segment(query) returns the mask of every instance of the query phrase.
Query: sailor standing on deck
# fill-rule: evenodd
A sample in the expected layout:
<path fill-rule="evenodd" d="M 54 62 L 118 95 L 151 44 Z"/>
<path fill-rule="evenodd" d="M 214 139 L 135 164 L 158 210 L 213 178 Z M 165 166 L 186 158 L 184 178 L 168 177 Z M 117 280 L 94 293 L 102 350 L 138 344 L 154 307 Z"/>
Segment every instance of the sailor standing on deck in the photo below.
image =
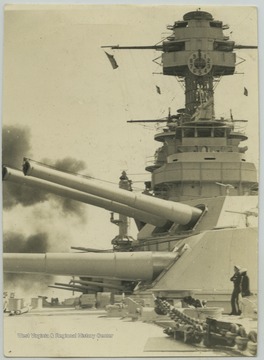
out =
<path fill-rule="evenodd" d="M 235 266 L 234 267 L 234 274 L 230 279 L 230 281 L 232 281 L 234 285 L 233 291 L 231 297 L 231 306 L 232 310 L 230 314 L 228 315 L 240 315 L 241 313 L 241 312 L 239 308 L 239 304 L 238 299 L 239 301 L 239 295 L 241 291 L 241 275 L 240 271 L 241 267 L 237 265 Z"/>

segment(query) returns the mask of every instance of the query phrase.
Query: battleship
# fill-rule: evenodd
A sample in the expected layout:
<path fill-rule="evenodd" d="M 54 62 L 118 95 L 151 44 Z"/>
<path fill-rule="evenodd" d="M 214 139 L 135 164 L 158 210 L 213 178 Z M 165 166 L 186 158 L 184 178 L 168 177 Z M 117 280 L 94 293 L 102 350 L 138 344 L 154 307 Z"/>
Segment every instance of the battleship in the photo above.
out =
<path fill-rule="evenodd" d="M 167 337 L 183 343 L 194 347 L 200 354 L 215 345 L 226 347 L 229 355 L 247 349 L 238 343 L 238 339 L 247 339 L 246 343 L 256 344 L 256 333 L 244 325 L 242 320 L 227 318 L 223 321 L 210 316 L 201 321 L 193 316 L 199 310 L 221 310 L 225 314 L 229 314 L 232 284 L 229 280 L 234 266 L 240 264 L 250 276 L 250 292 L 244 299 L 244 310 L 248 303 L 254 304 L 253 312 L 256 317 L 258 286 L 258 180 L 255 164 L 246 160 L 247 146 L 242 146 L 247 137 L 238 125 L 248 120 L 235 118 L 231 110 L 228 119 L 217 115 L 215 109 L 215 89 L 221 79 L 235 75 L 238 50 L 256 51 L 256 44 L 237 44 L 223 33 L 229 27 L 208 12 L 199 9 L 184 13 L 182 18 L 167 26 L 170 33 L 163 41 L 155 45 L 101 45 L 114 70 L 119 67 L 116 59 L 120 52 L 154 50 L 159 52 L 163 76 L 176 78 L 184 89 L 185 101 L 182 107 L 173 111 L 169 108 L 167 117 L 160 119 L 133 119 L 127 126 L 140 123 L 163 123 L 153 138 L 161 145 L 155 152 L 153 162 L 144 168 L 151 176 L 151 181 L 145 181 L 145 190 L 140 194 L 133 190 L 133 183 L 124 170 L 121 175 L 118 188 L 103 184 L 88 176 L 58 169 L 48 164 L 25 157 L 21 170 L 3 164 L 3 180 L 31 187 L 73 200 L 96 206 L 111 211 L 111 222 L 119 226 L 119 234 L 111 240 L 112 249 L 103 250 L 82 246 L 73 246 L 71 253 L 3 253 L 4 273 L 44 274 L 70 277 L 69 283 L 58 282 L 49 286 L 58 290 L 75 291 L 84 294 L 96 294 L 108 291 L 123 295 L 122 302 L 126 304 L 126 297 L 139 304 L 142 299 L 156 309 L 155 321 L 158 317 L 172 321 L 164 331 Z M 202 299 L 189 314 L 175 305 L 195 298 Z M 129 234 L 129 218 L 134 220 L 138 231 L 136 239 Z M 166 350 L 161 347 L 155 351 L 159 354 Z M 181 350 L 192 353 L 193 347 Z M 115 56 L 108 52 L 115 51 Z M 116 219 L 114 213 L 120 214 Z"/>

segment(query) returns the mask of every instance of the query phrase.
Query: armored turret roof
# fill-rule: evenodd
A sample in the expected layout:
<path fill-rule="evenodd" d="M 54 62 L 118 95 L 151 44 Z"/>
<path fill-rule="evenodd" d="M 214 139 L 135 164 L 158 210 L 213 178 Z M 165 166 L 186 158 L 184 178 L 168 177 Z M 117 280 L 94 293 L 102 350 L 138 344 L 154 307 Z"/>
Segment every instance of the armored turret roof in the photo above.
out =
<path fill-rule="evenodd" d="M 183 17 L 183 18 L 185 21 L 192 20 L 213 20 L 213 16 L 209 13 L 204 11 L 193 11 L 186 13 Z"/>

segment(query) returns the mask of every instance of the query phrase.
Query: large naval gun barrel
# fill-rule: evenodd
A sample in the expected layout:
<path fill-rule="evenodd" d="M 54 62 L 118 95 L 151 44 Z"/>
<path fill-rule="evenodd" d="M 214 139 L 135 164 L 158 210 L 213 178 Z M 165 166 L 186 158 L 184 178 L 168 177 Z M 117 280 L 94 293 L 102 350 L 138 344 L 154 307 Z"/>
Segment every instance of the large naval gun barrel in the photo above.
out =
<path fill-rule="evenodd" d="M 41 189 L 46 191 L 60 196 L 92 205 L 130 217 L 131 217 L 144 223 L 148 223 L 156 226 L 161 227 L 165 225 L 166 221 L 164 218 L 153 215 L 148 213 L 144 211 L 137 210 L 131 207 L 106 199 L 102 198 L 86 193 L 64 186 L 44 180 L 32 177 L 25 177 L 22 171 L 17 170 L 3 165 L 2 172 L 2 176 L 4 181 L 9 181 L 36 188 Z"/>
<path fill-rule="evenodd" d="M 43 179 L 87 193 L 120 203 L 145 212 L 161 217 L 165 219 L 179 224 L 184 225 L 197 221 L 202 212 L 200 209 L 184 204 L 157 198 L 143 194 L 137 194 L 121 189 L 110 188 L 105 185 L 98 184 L 96 181 L 86 177 L 63 172 L 39 163 L 26 159 L 25 158 L 23 168 L 24 174 Z"/>
<path fill-rule="evenodd" d="M 3 254 L 3 268 L 5 273 L 36 273 L 71 276 L 78 276 L 98 278 L 107 278 L 134 281 L 151 281 L 155 278 L 172 262 L 177 258 L 178 252 L 115 252 L 113 253 L 48 253 L 44 254 L 8 253 Z"/>

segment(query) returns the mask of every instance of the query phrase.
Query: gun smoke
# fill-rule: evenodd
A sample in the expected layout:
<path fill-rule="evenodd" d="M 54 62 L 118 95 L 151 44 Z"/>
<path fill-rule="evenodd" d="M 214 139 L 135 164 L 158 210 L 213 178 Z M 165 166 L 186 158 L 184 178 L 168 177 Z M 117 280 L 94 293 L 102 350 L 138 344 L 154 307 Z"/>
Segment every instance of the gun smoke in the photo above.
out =
<path fill-rule="evenodd" d="M 2 134 L 2 160 L 3 164 L 7 164 L 12 167 L 20 169 L 22 168 L 22 154 L 30 155 L 30 136 L 28 128 L 24 127 L 4 126 Z M 30 206 L 47 200 L 47 195 L 45 192 L 22 185 L 17 184 L 9 182 L 3 182 L 3 209 L 10 209 L 19 204 L 26 206 Z"/>
<path fill-rule="evenodd" d="M 42 233 L 31 235 L 27 237 L 21 234 L 9 231 L 4 234 L 3 239 L 3 252 L 8 253 L 44 253 L 49 250 L 48 239 L 48 233 Z M 30 276 L 25 274 L 8 274 L 4 273 L 4 281 L 5 285 L 11 290 L 16 289 L 16 290 L 21 289 L 26 292 L 30 290 L 34 287 L 36 292 L 40 292 L 45 291 L 49 283 L 53 281 L 53 276 L 36 275 L 32 274 Z"/>
<path fill-rule="evenodd" d="M 75 173 L 81 172 L 81 171 L 85 170 L 85 164 L 83 161 L 79 161 L 69 157 L 67 157 L 59 161 L 58 159 L 53 165 L 56 169 L 60 170 Z M 83 208 L 85 205 L 73 200 L 57 197 L 62 207 L 62 210 L 66 213 L 74 213 L 80 216 L 81 217 L 82 216 Z"/>
<path fill-rule="evenodd" d="M 85 215 L 85 205 L 72 200 L 59 197 L 41 190 L 32 188 L 23 184 L 18 184 L 7 181 L 3 183 L 3 207 L 5 211 L 3 215 L 4 224 L 3 245 L 3 252 L 28 253 L 39 253 L 63 251 L 67 251 L 74 241 L 70 234 L 75 226 L 79 227 L 84 223 Z M 22 166 L 23 156 L 29 157 L 33 157 L 31 146 L 31 136 L 28 128 L 20 126 L 4 126 L 2 134 L 2 148 L 3 164 L 22 170 Z M 50 276 L 19 274 L 4 274 L 5 287 L 26 291 L 30 291 L 33 289 L 37 291 L 47 290 L 47 285 L 53 281 L 54 277 Z M 60 170 L 71 172 L 79 172 L 85 170 L 85 163 L 72 158 L 68 157 L 67 158 L 56 160 L 45 159 L 43 162 L 55 167 Z"/>
<path fill-rule="evenodd" d="M 42 233 L 31 235 L 27 237 L 24 235 L 9 231 L 4 233 L 3 242 L 3 252 L 8 253 L 44 253 L 49 250 L 48 239 L 48 233 Z"/>
<path fill-rule="evenodd" d="M 61 206 L 64 212 L 74 214 L 81 216 L 82 214 L 84 205 L 75 201 L 58 197 L 40 190 L 29 187 L 24 184 L 18 184 L 9 182 L 3 183 L 3 205 L 4 209 L 10 209 L 18 204 L 25 206 L 29 206 L 46 201 L 51 197 L 55 198 Z M 29 157 L 31 156 L 30 133 L 27 127 L 4 126 L 3 129 L 3 164 L 22 170 L 22 155 Z M 76 173 L 85 170 L 85 163 L 69 157 L 54 161 L 47 159 L 43 161 L 49 165 L 53 166 L 59 170 Z"/>

